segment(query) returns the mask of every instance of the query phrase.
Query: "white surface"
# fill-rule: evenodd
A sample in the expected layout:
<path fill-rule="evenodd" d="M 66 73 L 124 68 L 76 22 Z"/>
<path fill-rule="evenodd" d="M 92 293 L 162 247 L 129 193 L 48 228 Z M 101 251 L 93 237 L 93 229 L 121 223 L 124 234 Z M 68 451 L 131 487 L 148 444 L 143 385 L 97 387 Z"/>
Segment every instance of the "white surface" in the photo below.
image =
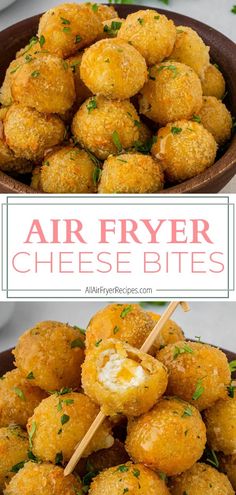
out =
<path fill-rule="evenodd" d="M 201 336 L 204 341 L 223 347 L 232 351 L 236 352 L 236 330 L 235 326 L 236 316 L 236 303 L 214 302 L 201 302 L 203 303 L 193 302 L 189 313 L 184 313 L 179 307 L 173 317 L 182 327 L 185 333 L 188 338 L 195 338 L 195 336 Z M 27 303 L 16 303 L 15 310 L 12 320 L 0 332 L 0 352 L 15 345 L 18 337 L 28 328 L 35 325 L 35 323 L 43 320 L 52 319 L 65 322 L 85 328 L 93 314 L 106 304 L 99 303 L 78 303 L 74 302 L 54 303 Z M 164 307 L 150 307 L 151 311 L 162 312 Z M 0 314 L 1 312 L 1 306 L 5 303 L 0 303 Z"/>
<path fill-rule="evenodd" d="M 170 5 L 166 6 L 159 0 L 136 0 L 133 2 L 142 5 L 149 5 L 156 8 L 163 8 L 181 13 L 197 19 L 215 28 L 223 33 L 234 41 L 236 41 L 236 15 L 231 13 L 231 9 L 234 3 L 234 0 L 170 0 Z M 44 11 L 62 2 L 64 0 L 17 0 L 14 4 L 0 13 L 0 30 L 1 30 L 23 19 Z M 225 193 L 231 193 L 236 192 L 236 175 L 222 191 Z M 4 2 L 7 0 L 0 0 L 0 5 Z"/>

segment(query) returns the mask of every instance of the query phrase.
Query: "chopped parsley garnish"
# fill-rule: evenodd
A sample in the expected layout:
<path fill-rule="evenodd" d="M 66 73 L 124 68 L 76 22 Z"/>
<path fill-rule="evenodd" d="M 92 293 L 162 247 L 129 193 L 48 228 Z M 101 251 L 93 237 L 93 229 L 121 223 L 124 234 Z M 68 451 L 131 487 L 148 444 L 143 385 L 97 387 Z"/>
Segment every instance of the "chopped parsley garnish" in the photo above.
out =
<path fill-rule="evenodd" d="M 236 14 L 236 5 L 234 5 L 231 10 L 232 13 L 235 14 Z"/>
<path fill-rule="evenodd" d="M 165 481 L 167 480 L 167 475 L 163 472 L 159 472 L 159 475 L 162 480 Z"/>
<path fill-rule="evenodd" d="M 18 387 L 14 387 L 13 389 L 14 391 L 21 400 L 26 401 L 25 395 L 24 395 L 23 391 L 19 388 Z"/>
<path fill-rule="evenodd" d="M 29 444 L 31 451 L 33 446 L 32 441 L 33 437 L 36 431 L 37 426 L 35 421 L 33 421 L 29 432 Z"/>
<path fill-rule="evenodd" d="M 118 326 L 115 326 L 113 330 L 113 334 L 116 335 L 119 331 L 120 330 Z"/>
<path fill-rule="evenodd" d="M 68 422 L 69 422 L 70 418 L 71 417 L 66 414 L 63 414 L 61 417 L 61 422 L 62 426 Z"/>
<path fill-rule="evenodd" d="M 141 127 L 141 122 L 135 119 L 134 120 L 134 125 L 138 127 Z"/>
<path fill-rule="evenodd" d="M 63 456 L 62 452 L 60 452 L 56 454 L 55 459 L 55 463 L 56 465 L 60 465 L 63 461 Z"/>
<path fill-rule="evenodd" d="M 96 99 L 94 96 L 93 98 L 91 98 L 86 106 L 88 110 L 89 114 L 90 113 L 95 109 L 97 108 L 97 104 Z"/>
<path fill-rule="evenodd" d="M 151 68 L 148 68 L 148 77 L 149 79 L 154 81 L 155 79 L 156 81 L 156 77 L 151 74 Z"/>
<path fill-rule="evenodd" d="M 35 70 L 35 71 L 31 73 L 31 77 L 36 78 L 38 78 L 40 75 L 40 71 Z"/>
<path fill-rule="evenodd" d="M 63 60 L 63 66 L 66 71 L 68 68 L 69 67 L 67 62 Z"/>
<path fill-rule="evenodd" d="M 144 24 L 144 19 L 140 18 L 138 18 L 138 21 L 141 26 L 145 25 Z"/>
<path fill-rule="evenodd" d="M 127 472 L 129 469 L 129 467 L 125 465 L 120 465 L 117 469 L 117 471 L 121 472 L 124 473 L 122 472 Z"/>
<path fill-rule="evenodd" d="M 70 66 L 72 70 L 73 74 L 74 73 L 76 72 L 78 67 L 80 66 L 80 62 L 76 62 L 72 64 L 70 65 L 72 66 Z"/>
<path fill-rule="evenodd" d="M 234 398 L 235 394 L 236 386 L 235 387 L 232 383 L 228 386 L 227 390 L 228 388 L 228 394 L 230 398 Z"/>
<path fill-rule="evenodd" d="M 102 171 L 99 167 L 96 166 L 94 169 L 93 176 L 93 182 L 95 185 L 99 183 L 97 182 L 99 182 L 101 177 Z"/>
<path fill-rule="evenodd" d="M 123 320 L 127 315 L 128 313 L 132 311 L 132 305 L 128 305 L 130 306 L 125 307 L 122 311 L 120 315 L 120 316 Z"/>
<path fill-rule="evenodd" d="M 41 49 L 45 43 L 45 41 L 46 41 L 44 36 L 42 34 L 39 39 L 39 42 Z"/>
<path fill-rule="evenodd" d="M 70 25 L 71 23 L 69 20 L 63 17 L 60 17 L 63 25 Z"/>
<path fill-rule="evenodd" d="M 106 24 L 104 27 L 104 32 L 105 32 L 112 36 L 115 36 L 121 27 L 122 26 L 122 22 L 118 21 L 112 21 L 110 25 L 110 26 Z"/>
<path fill-rule="evenodd" d="M 201 117 L 197 115 L 193 115 L 192 119 L 194 122 L 201 123 Z"/>
<path fill-rule="evenodd" d="M 102 339 L 99 340 L 95 343 L 95 347 L 98 347 L 102 341 Z"/>
<path fill-rule="evenodd" d="M 175 126 L 171 128 L 171 133 L 174 135 L 180 134 L 182 132 L 182 128 L 176 127 Z"/>
<path fill-rule="evenodd" d="M 175 359 L 179 356 L 185 353 L 193 354 L 194 352 L 191 347 L 190 347 L 186 344 L 185 344 L 181 347 L 175 346 L 174 349 L 173 354 L 173 358 Z"/>
<path fill-rule="evenodd" d="M 63 408 L 63 404 L 68 405 L 70 405 L 74 403 L 74 400 L 72 399 L 59 399 L 59 402 L 57 406 L 57 411 L 60 412 L 61 412 Z"/>
<path fill-rule="evenodd" d="M 72 32 L 71 31 L 71 28 L 67 26 L 66 25 L 63 29 L 63 32 L 68 33 Z"/>
<path fill-rule="evenodd" d="M 188 417 L 192 416 L 192 410 L 190 406 L 187 406 L 184 411 L 182 417 Z"/>
<path fill-rule="evenodd" d="M 176 77 L 178 72 L 177 69 L 178 68 L 174 65 L 163 65 L 158 68 L 158 72 L 162 72 L 164 70 L 168 70 L 173 72 L 173 77 Z"/>
<path fill-rule="evenodd" d="M 112 140 L 117 149 L 119 153 L 122 151 L 122 147 L 119 136 L 118 132 L 115 130 L 112 134 Z"/>
<path fill-rule="evenodd" d="M 128 488 L 124 488 L 123 493 L 124 494 L 128 493 L 129 491 L 129 489 Z"/>
<path fill-rule="evenodd" d="M 161 18 L 159 17 L 161 16 L 158 15 L 154 16 L 155 21 L 156 20 L 159 20 Z"/>
<path fill-rule="evenodd" d="M 230 372 L 233 373 L 236 371 L 236 360 L 234 360 L 229 363 Z"/>
<path fill-rule="evenodd" d="M 14 74 L 21 66 L 22 65 L 18 65 L 18 66 L 11 70 L 10 73 L 10 74 Z"/>
<path fill-rule="evenodd" d="M 206 461 L 212 465 L 217 469 L 219 468 L 219 462 L 216 454 L 214 450 L 210 450 L 208 453 L 208 455 Z"/>
<path fill-rule="evenodd" d="M 205 389 L 204 388 L 202 384 L 203 379 L 199 379 L 197 382 L 196 386 L 195 391 L 192 397 L 192 400 L 196 401 L 197 400 L 201 397 L 204 392 Z"/>
<path fill-rule="evenodd" d="M 76 35 L 76 36 L 75 40 L 76 44 L 81 42 L 82 40 L 81 36 L 80 35 Z"/>
<path fill-rule="evenodd" d="M 59 391 L 53 392 L 54 395 L 54 392 L 57 396 L 61 396 L 72 392 L 72 389 L 70 388 L 65 387 L 63 388 Z"/>
<path fill-rule="evenodd" d="M 32 380 L 36 378 L 35 377 L 32 371 L 27 375 L 26 379 L 27 378 L 28 380 Z"/>
<path fill-rule="evenodd" d="M 17 473 L 18 473 L 18 471 L 24 467 L 26 461 L 22 461 L 13 466 L 12 467 L 10 471 L 10 472 Z"/>
<path fill-rule="evenodd" d="M 133 475 L 137 478 L 140 476 L 140 470 L 138 469 L 134 469 L 133 471 Z"/>
<path fill-rule="evenodd" d="M 76 339 L 71 342 L 71 346 L 72 350 L 74 348 L 80 347 L 78 348 L 84 349 L 85 347 L 85 345 L 83 341 L 79 338 Z"/>
<path fill-rule="evenodd" d="M 37 463 L 38 462 L 39 462 L 37 458 L 30 449 L 28 452 L 28 459 L 32 461 Z"/>
<path fill-rule="evenodd" d="M 93 12 L 97 12 L 98 10 L 98 5 L 96 2 L 94 5 L 93 3 L 91 7 L 93 11 Z"/>

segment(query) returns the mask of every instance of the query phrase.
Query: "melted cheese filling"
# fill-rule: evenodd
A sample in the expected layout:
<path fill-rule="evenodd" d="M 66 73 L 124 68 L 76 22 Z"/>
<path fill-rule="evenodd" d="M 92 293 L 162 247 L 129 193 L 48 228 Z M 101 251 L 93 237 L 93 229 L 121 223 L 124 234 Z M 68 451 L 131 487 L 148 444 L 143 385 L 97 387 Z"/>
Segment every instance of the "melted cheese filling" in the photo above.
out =
<path fill-rule="evenodd" d="M 134 388 L 144 383 L 147 375 L 142 366 L 133 360 L 126 357 L 122 357 L 113 350 L 108 350 L 103 353 L 103 365 L 99 369 L 98 374 L 98 378 L 100 382 L 107 388 L 112 391 L 124 391 L 130 388 Z"/>

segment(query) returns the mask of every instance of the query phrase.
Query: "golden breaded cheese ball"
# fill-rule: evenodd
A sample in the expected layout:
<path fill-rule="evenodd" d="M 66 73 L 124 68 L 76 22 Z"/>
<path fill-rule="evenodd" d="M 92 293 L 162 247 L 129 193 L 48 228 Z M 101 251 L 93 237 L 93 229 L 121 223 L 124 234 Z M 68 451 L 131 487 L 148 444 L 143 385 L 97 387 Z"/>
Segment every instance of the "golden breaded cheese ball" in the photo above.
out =
<path fill-rule="evenodd" d="M 204 413 L 204 417 L 207 429 L 207 437 L 210 448 L 211 448 L 217 451 L 222 451 L 225 455 L 236 454 L 236 396 L 233 398 L 228 397 L 224 400 L 220 400 L 215 403 L 211 408 L 207 409 Z"/>
<path fill-rule="evenodd" d="M 173 495 L 181 495 L 185 494 L 190 495 L 198 495 L 201 493 L 205 495 L 234 495 L 234 491 L 228 479 L 225 475 L 220 473 L 215 469 L 207 464 L 201 463 L 196 463 L 193 467 L 170 481 L 170 493 Z"/>
<path fill-rule="evenodd" d="M 41 169 L 41 186 L 44 192 L 49 193 L 66 193 L 70 194 L 75 193 L 95 193 L 97 181 L 100 174 L 100 170 L 96 165 L 91 157 L 87 152 L 72 145 L 69 145 L 54 152 L 48 156 L 46 158 Z"/>
<path fill-rule="evenodd" d="M 139 153 L 125 153 L 118 156 L 109 156 L 107 160 L 104 163 L 101 179 L 98 188 L 98 192 L 104 194 L 120 193 L 131 194 L 156 193 L 162 190 L 164 182 L 162 169 L 157 161 L 150 156 Z"/>
<path fill-rule="evenodd" d="M 225 93 L 226 88 L 226 84 L 223 76 L 219 69 L 217 65 L 210 64 L 206 70 L 204 76 L 204 77 L 201 81 L 204 96 L 214 96 L 218 99 L 222 99 Z"/>
<path fill-rule="evenodd" d="M 149 335 L 153 327 L 153 321 L 149 314 L 142 309 L 138 304 L 118 304 L 114 303 L 106 306 L 97 312 L 91 319 L 86 330 L 86 349 L 94 348 L 94 345 L 101 339 L 105 339 L 116 338 L 127 343 L 133 347 L 140 348 Z"/>
<path fill-rule="evenodd" d="M 155 341 L 155 346 L 156 350 L 158 350 L 169 344 L 171 344 L 179 341 L 184 340 L 184 334 L 182 328 L 174 321 L 170 319 L 169 319 L 162 328 L 158 335 L 157 339 Z M 161 315 L 153 312 L 148 312 L 148 313 L 151 317 L 153 320 L 155 325 L 157 324 L 161 317 Z"/>
<path fill-rule="evenodd" d="M 19 425 L 25 427 L 29 417 L 32 416 L 34 410 L 42 400 L 46 397 L 46 393 L 33 384 L 35 383 L 28 374 L 28 378 L 24 378 L 18 369 L 14 369 L 3 376 L 0 381 L 0 427 L 8 426 L 14 423 Z"/>
<path fill-rule="evenodd" d="M 68 324 L 55 321 L 42 321 L 22 334 L 13 352 L 17 366 L 25 377 L 32 373 L 33 377 L 32 383 L 39 386 L 46 391 L 59 390 L 63 387 L 79 388 L 80 384 L 80 368 L 84 358 L 84 335 L 78 327 L 73 327 Z"/>
<path fill-rule="evenodd" d="M 157 140 L 153 145 L 151 151 L 153 157 L 157 159 L 161 165 L 165 176 L 169 182 L 177 183 L 191 178 L 203 172 L 214 163 L 217 151 L 217 144 L 212 134 L 199 123 L 192 121 L 180 120 L 169 124 L 158 131 L 157 136 Z"/>
<path fill-rule="evenodd" d="M 171 54 L 171 59 L 172 59 L 185 64 L 189 66 L 197 73 L 200 78 L 203 78 L 206 70 L 210 63 L 209 48 L 203 41 L 196 31 L 189 27 L 185 26 L 177 26 L 177 35 L 175 43 L 174 48 Z"/>
<path fill-rule="evenodd" d="M 5 75 L 0 91 L 0 103 L 4 106 L 8 107 L 9 106 L 13 103 L 13 99 L 11 91 L 11 86 L 16 74 L 16 73 L 24 62 L 25 62 L 24 57 L 21 57 L 17 59 L 12 61 L 6 71 Z"/>
<path fill-rule="evenodd" d="M 83 52 L 79 52 L 79 53 L 68 58 L 66 61 L 69 65 L 69 66 L 72 70 L 74 78 L 76 97 L 76 104 L 79 106 L 88 98 L 92 95 L 90 91 L 85 85 L 81 79 L 80 74 L 80 67 L 83 54 Z"/>
<path fill-rule="evenodd" d="M 167 385 L 167 373 L 165 367 L 153 357 L 123 342 L 116 339 L 99 340 L 88 352 L 82 367 L 82 384 L 86 394 L 99 405 L 106 416 L 113 416 L 119 413 L 128 416 L 137 416 L 149 410 L 165 392 Z"/>
<path fill-rule="evenodd" d="M 13 104 L 9 109 L 4 121 L 4 131 L 7 145 L 14 153 L 16 157 L 34 161 L 38 161 L 43 159 L 45 152 L 49 149 L 63 141 L 65 133 L 65 126 L 61 119 L 55 115 L 48 115 L 39 113 L 38 111 L 32 108 L 17 104 Z"/>
<path fill-rule="evenodd" d="M 72 474 L 64 478 L 63 468 L 47 463 L 37 464 L 39 463 L 28 462 L 14 477 L 4 491 L 4 495 L 73 495 L 82 493 L 82 483 Z"/>
<path fill-rule="evenodd" d="M 134 142 L 138 140 L 139 136 L 139 132 L 140 120 L 134 106 L 127 100 L 119 101 L 109 100 L 101 96 L 95 96 L 85 101 L 80 108 L 74 117 L 72 127 L 72 131 L 77 141 L 84 147 L 88 149 L 98 158 L 104 161 L 111 154 L 117 154 L 120 146 L 124 150 L 133 146 Z M 118 148 L 115 139 L 115 135 L 119 135 L 119 144 Z"/>
<path fill-rule="evenodd" d="M 89 492 L 89 495 L 113 495 L 119 495 L 128 493 L 128 495 L 136 495 L 140 493 L 140 495 L 167 495 L 170 493 L 163 480 L 155 473 L 142 464 L 135 464 L 128 462 L 129 463 L 119 465 L 111 468 L 104 471 L 93 479 Z"/>
<path fill-rule="evenodd" d="M 153 65 L 160 62 L 169 57 L 173 49 L 176 38 L 176 29 L 174 23 L 164 15 L 159 14 L 156 10 L 146 9 L 148 10 L 138 10 L 138 11 L 128 15 L 126 19 L 123 23 L 118 33 L 118 38 L 122 39 L 132 45 L 143 55 L 148 65 Z"/>
<path fill-rule="evenodd" d="M 199 116 L 202 124 L 213 136 L 218 145 L 222 146 L 224 144 L 230 139 L 233 125 L 231 114 L 225 105 L 221 101 L 214 97 L 203 97 L 203 106 L 199 112 Z"/>
<path fill-rule="evenodd" d="M 61 463 L 65 463 L 69 461 L 77 445 L 83 438 L 99 412 L 98 406 L 82 393 L 72 392 L 65 393 L 63 389 L 60 393 L 56 393 L 41 402 L 35 410 L 33 415 L 29 420 L 27 426 L 28 433 L 32 439 L 32 450 L 35 456 L 44 461 L 57 462 L 58 453 L 60 453 Z M 114 442 L 112 435 L 110 432 L 111 428 L 107 419 L 101 426 L 96 433 L 83 454 L 86 457 L 94 451 L 111 447 Z"/>
<path fill-rule="evenodd" d="M 66 58 L 74 54 L 82 48 L 88 46 L 95 41 L 97 37 L 102 31 L 102 22 L 99 15 L 94 11 L 93 4 L 64 3 L 48 10 L 41 18 L 39 24 L 38 35 L 39 39 L 42 35 L 45 41 L 43 47 L 43 49 L 64 58 Z"/>
<path fill-rule="evenodd" d="M 76 97 L 74 80 L 72 70 L 67 62 L 56 56 L 49 54 L 42 53 L 32 58 L 30 62 L 22 64 L 16 73 L 11 85 L 11 90 L 14 101 L 26 106 L 34 108 L 40 112 L 51 113 L 63 113 L 72 107 Z"/>
<path fill-rule="evenodd" d="M 168 60 L 160 64 L 156 65 L 150 68 L 149 73 L 149 80 L 140 91 L 141 95 L 139 99 L 140 113 L 152 120 L 162 125 L 172 122 L 179 119 L 190 119 L 193 115 L 198 113 L 202 105 L 202 90 L 200 80 L 195 72 L 188 66 L 178 62 Z"/>
<path fill-rule="evenodd" d="M 22 158 L 17 158 L 4 141 L 4 140 L 0 138 L 0 170 L 4 171 L 5 172 L 15 172 L 20 174 L 23 173 L 28 173 L 32 171 L 32 164 L 26 160 Z"/>
<path fill-rule="evenodd" d="M 160 350 L 157 354 L 157 359 L 161 361 L 167 368 L 169 373 L 167 393 L 178 397 L 189 402 L 201 411 L 213 405 L 218 399 L 227 397 L 227 387 L 230 383 L 230 371 L 226 355 L 220 350 L 209 345 L 196 342 L 180 341 L 169 345 Z"/>
<path fill-rule="evenodd" d="M 111 99 L 127 99 L 138 93 L 143 86 L 147 78 L 147 69 L 145 60 L 139 52 L 133 47 L 121 39 L 114 38 L 101 40 L 97 42 L 85 51 L 81 63 L 80 74 L 83 81 L 88 88 L 95 94 L 99 94 Z"/>
<path fill-rule="evenodd" d="M 234 490 L 236 490 L 236 454 L 232 454 L 234 455 L 227 455 L 229 456 L 221 455 L 221 456 L 219 460 L 220 462 L 220 468 L 227 476 L 229 480 L 232 485 Z"/>
<path fill-rule="evenodd" d="M 0 428 L 0 491 L 2 492 L 7 484 L 8 484 L 17 471 L 22 467 L 23 467 L 24 463 L 28 458 L 29 444 L 27 433 L 22 429 L 19 426 L 13 425 L 8 426 L 10 427 Z"/>
<path fill-rule="evenodd" d="M 153 469 L 159 471 L 163 472 L 168 476 L 172 476 L 180 473 L 188 469 L 202 456 L 206 441 L 206 429 L 200 414 L 196 408 L 189 404 L 177 398 L 169 398 L 167 397 L 162 399 L 148 412 L 137 418 L 130 419 L 128 425 L 128 433 L 126 441 L 126 448 L 129 454 L 134 461 L 143 463 Z"/>
<path fill-rule="evenodd" d="M 129 457 L 122 442 L 116 439 L 112 447 L 105 449 L 100 450 L 91 454 L 86 458 L 81 458 L 76 468 L 76 472 L 81 476 L 85 476 L 87 474 L 92 472 L 97 473 L 104 470 L 117 465 L 125 463 L 129 461 Z"/>

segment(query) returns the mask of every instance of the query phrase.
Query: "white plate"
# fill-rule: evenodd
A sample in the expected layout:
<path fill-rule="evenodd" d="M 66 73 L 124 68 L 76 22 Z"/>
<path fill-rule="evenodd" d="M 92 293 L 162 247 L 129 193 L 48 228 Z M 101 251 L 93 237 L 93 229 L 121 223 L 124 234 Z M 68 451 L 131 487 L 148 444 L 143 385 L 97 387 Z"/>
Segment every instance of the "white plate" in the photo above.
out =
<path fill-rule="evenodd" d="M 9 6 L 17 0 L 0 0 L 0 11 L 4 9 Z"/>

